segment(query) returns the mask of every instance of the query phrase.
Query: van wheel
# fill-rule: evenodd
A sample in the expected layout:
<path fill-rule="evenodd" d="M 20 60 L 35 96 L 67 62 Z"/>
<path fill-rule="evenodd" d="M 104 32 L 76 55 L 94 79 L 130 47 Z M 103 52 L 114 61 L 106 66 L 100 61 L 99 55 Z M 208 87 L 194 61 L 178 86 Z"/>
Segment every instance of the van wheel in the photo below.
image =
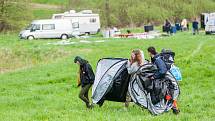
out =
<path fill-rule="evenodd" d="M 98 29 L 97 32 L 97 34 L 102 30 Z"/>
<path fill-rule="evenodd" d="M 85 35 L 88 36 L 90 35 L 90 32 L 86 32 Z"/>
<path fill-rule="evenodd" d="M 68 35 L 64 34 L 61 36 L 61 39 L 65 40 L 68 39 Z"/>
<path fill-rule="evenodd" d="M 204 33 L 207 35 L 211 34 L 211 32 L 207 31 Z"/>
<path fill-rule="evenodd" d="M 29 40 L 33 40 L 35 38 L 32 36 L 28 36 L 27 39 Z"/>

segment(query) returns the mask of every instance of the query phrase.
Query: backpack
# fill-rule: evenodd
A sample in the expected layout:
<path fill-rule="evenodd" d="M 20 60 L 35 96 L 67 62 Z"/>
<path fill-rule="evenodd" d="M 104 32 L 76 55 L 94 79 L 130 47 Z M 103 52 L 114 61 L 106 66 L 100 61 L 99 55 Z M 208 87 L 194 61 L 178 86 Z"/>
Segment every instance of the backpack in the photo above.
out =
<path fill-rule="evenodd" d="M 173 63 L 174 65 L 174 60 L 175 54 L 172 50 L 166 49 L 162 49 L 161 53 L 160 54 L 160 58 L 164 61 L 166 65 L 168 70 L 170 70 L 170 69 L 172 65 Z"/>
<path fill-rule="evenodd" d="M 170 69 L 171 74 L 174 76 L 177 81 L 182 81 L 182 75 L 180 69 L 173 64 Z"/>
<path fill-rule="evenodd" d="M 177 81 L 182 81 L 182 75 L 180 69 L 176 66 L 174 64 L 174 60 L 175 54 L 172 50 L 168 49 L 162 49 L 161 54 L 160 52 L 160 57 L 165 63 L 167 67 L 167 68 Z"/>

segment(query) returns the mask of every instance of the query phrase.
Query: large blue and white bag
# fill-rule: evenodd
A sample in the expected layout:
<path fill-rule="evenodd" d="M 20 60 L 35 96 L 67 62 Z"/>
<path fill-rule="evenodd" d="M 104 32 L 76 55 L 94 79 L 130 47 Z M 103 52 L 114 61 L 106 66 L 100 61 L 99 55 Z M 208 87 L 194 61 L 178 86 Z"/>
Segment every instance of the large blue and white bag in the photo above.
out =
<path fill-rule="evenodd" d="M 182 81 L 182 76 L 181 72 L 179 68 L 173 64 L 172 65 L 170 69 L 171 74 L 174 76 L 177 81 Z"/>

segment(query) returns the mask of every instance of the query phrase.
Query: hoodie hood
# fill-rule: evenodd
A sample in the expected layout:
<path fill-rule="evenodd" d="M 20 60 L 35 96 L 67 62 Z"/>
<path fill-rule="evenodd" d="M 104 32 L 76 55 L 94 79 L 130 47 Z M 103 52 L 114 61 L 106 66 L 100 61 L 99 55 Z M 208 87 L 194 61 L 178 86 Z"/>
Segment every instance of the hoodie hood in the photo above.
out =
<path fill-rule="evenodd" d="M 74 63 L 79 62 L 81 64 L 79 65 L 84 65 L 88 63 L 88 61 L 84 59 L 83 60 L 80 56 L 76 56 L 74 60 Z"/>

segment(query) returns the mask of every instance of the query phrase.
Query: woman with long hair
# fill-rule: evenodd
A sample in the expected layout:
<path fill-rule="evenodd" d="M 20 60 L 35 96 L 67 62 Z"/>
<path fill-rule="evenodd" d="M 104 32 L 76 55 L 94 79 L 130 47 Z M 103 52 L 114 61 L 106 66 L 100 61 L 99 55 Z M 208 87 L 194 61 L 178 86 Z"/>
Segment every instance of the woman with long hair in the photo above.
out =
<path fill-rule="evenodd" d="M 144 57 L 143 51 L 139 49 L 135 49 L 137 50 L 132 50 L 131 57 L 129 60 L 127 65 L 128 73 L 131 74 L 135 73 L 139 68 L 141 66 L 145 64 L 146 62 L 147 64 L 147 62 Z"/>
<path fill-rule="evenodd" d="M 78 86 L 81 86 L 82 87 L 80 92 L 79 94 L 79 98 L 85 102 L 87 107 L 88 108 L 92 108 L 92 105 L 90 103 L 90 99 L 89 101 L 88 94 L 89 90 L 93 83 L 95 78 L 95 76 L 92 68 L 88 61 L 81 58 L 82 57 L 77 56 L 76 58 L 75 56 L 74 63 L 75 63 L 79 65 L 79 75 L 80 79 L 78 79 L 79 83 L 78 81 Z"/>
<path fill-rule="evenodd" d="M 143 65 L 147 63 L 147 61 L 145 60 L 143 51 L 139 49 L 135 49 L 137 50 L 132 50 L 130 59 L 129 60 L 127 64 L 128 75 L 129 73 L 131 76 L 137 71 L 138 71 L 139 68 Z M 129 102 L 131 102 L 131 98 L 128 92 L 127 93 L 126 98 L 125 107 L 128 107 L 129 106 Z"/>

